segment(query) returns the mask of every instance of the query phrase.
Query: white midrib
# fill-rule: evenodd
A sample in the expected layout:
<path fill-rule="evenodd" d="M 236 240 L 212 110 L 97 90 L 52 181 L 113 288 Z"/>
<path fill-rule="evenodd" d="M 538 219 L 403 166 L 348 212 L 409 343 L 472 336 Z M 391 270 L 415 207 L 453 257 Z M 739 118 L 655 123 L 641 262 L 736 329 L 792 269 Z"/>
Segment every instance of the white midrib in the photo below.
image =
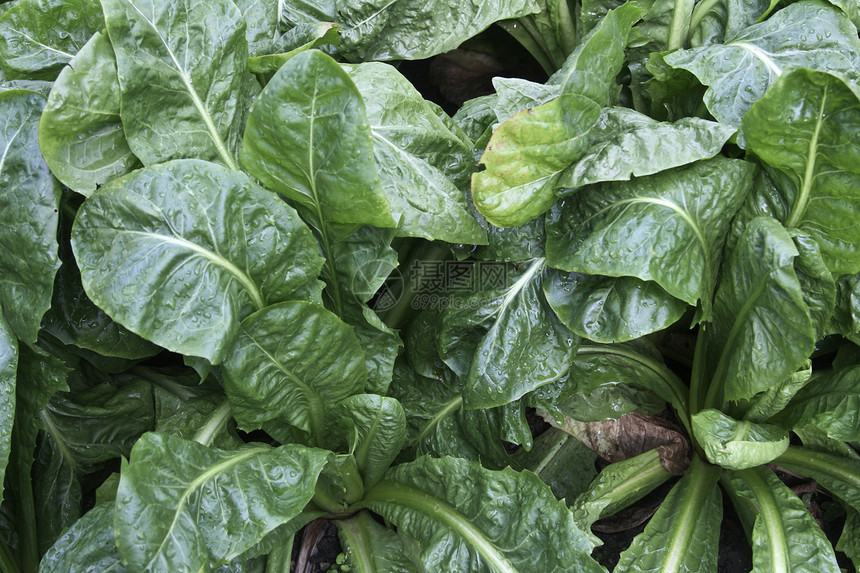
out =
<path fill-rule="evenodd" d="M 168 236 L 144 231 L 125 230 L 122 232 L 132 234 L 141 235 L 165 243 L 179 246 L 192 251 L 226 270 L 238 280 L 249 294 L 257 310 L 262 309 L 265 305 L 264 299 L 260 291 L 250 277 L 228 260 L 220 257 L 208 250 L 196 244 L 181 238 Z"/>
<path fill-rule="evenodd" d="M 782 70 L 770 56 L 769 54 L 757 46 L 756 45 L 744 42 L 731 43 L 730 45 L 737 46 L 749 52 L 765 64 L 768 69 L 776 76 L 778 77 L 782 74 Z"/>
<path fill-rule="evenodd" d="M 200 475 L 188 484 L 177 503 L 174 512 L 174 517 L 169 528 L 165 533 L 162 541 L 152 558 L 146 565 L 144 569 L 149 569 L 161 553 L 167 541 L 172 535 L 184 507 L 188 499 L 193 492 L 213 477 L 242 462 L 265 451 L 265 448 L 255 448 L 214 465 Z"/>
<path fill-rule="evenodd" d="M 132 7 L 149 25 L 162 43 L 171 59 L 191 98 L 193 103 L 205 125 L 212 141 L 225 164 L 231 169 L 235 171 L 240 170 L 232 156 L 228 151 L 209 113 L 192 84 L 190 79 L 178 61 L 175 55 L 165 39 L 151 20 L 145 16 L 133 2 L 128 2 Z"/>
<path fill-rule="evenodd" d="M 700 517 L 701 503 L 705 498 L 703 494 L 706 487 L 713 487 L 713 483 L 706 479 L 693 480 L 691 475 L 688 479 L 691 483 L 682 503 L 684 509 L 682 517 L 673 528 L 671 537 L 667 544 L 667 558 L 662 561 L 659 573 L 675 573 L 681 570 L 681 562 L 689 550 L 689 542 L 695 530 L 696 522 Z"/>
<path fill-rule="evenodd" d="M 2 173 L 4 168 L 6 158 L 14 140 L 19 136 L 29 118 L 29 115 L 27 119 L 21 124 L 12 136 L 8 141 L 6 146 L 3 151 L 2 157 L 0 157 L 0 173 Z"/>
<path fill-rule="evenodd" d="M 824 120 L 824 110 L 827 100 L 827 86 L 825 85 L 821 103 L 814 131 L 809 143 L 808 151 L 802 185 L 799 195 L 786 222 L 786 227 L 791 228 L 796 228 L 800 223 L 805 213 L 809 203 L 812 186 L 815 175 L 815 171 L 818 149 L 818 141 L 820 133 Z"/>
<path fill-rule="evenodd" d="M 372 488 L 378 493 L 377 503 L 406 507 L 421 513 L 435 521 L 439 522 L 466 540 L 466 543 L 470 546 L 486 560 L 487 565 L 496 573 L 520 573 L 498 548 L 462 514 L 454 507 L 441 499 L 433 497 L 410 486 L 394 482 L 381 482 Z M 365 500 L 373 503 L 372 495 L 369 491 Z"/>

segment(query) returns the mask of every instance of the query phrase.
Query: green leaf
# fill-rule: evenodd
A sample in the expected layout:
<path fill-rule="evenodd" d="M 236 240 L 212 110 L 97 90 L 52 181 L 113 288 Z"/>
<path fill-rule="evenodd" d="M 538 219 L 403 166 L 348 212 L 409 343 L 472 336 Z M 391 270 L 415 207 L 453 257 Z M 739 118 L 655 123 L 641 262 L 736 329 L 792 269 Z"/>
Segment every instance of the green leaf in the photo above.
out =
<path fill-rule="evenodd" d="M 467 357 L 463 397 L 468 408 L 490 408 L 503 405 L 518 399 L 538 387 L 558 379 L 566 373 L 578 342 L 575 336 L 560 323 L 545 301 L 541 288 L 541 275 L 545 266 L 545 259 L 539 258 L 522 265 L 522 272 L 507 274 L 505 288 L 491 288 L 470 293 L 453 303 L 443 315 L 440 334 L 443 349 L 455 350 L 460 332 L 467 336 L 474 336 L 477 346 Z M 442 351 L 442 358 L 456 371 L 455 365 Z"/>
<path fill-rule="evenodd" d="M 113 504 L 102 504 L 96 506 L 80 519 L 58 539 L 42 559 L 39 569 L 40 573 L 59 573 L 69 571 L 97 571 L 105 573 L 126 573 L 130 570 L 122 563 L 119 552 L 114 541 L 113 528 L 115 509 Z"/>
<path fill-rule="evenodd" d="M 860 273 L 840 277 L 836 284 L 837 288 L 837 298 L 833 321 L 832 330 L 844 335 L 860 334 Z"/>
<path fill-rule="evenodd" d="M 12 443 L 12 434 L 15 417 L 16 405 L 16 385 L 18 362 L 19 358 L 18 341 L 0 314 L 0 484 L 4 483 L 4 478 L 9 461 Z M 0 503 L 3 499 L 3 490 L 0 486 Z"/>
<path fill-rule="evenodd" d="M 750 151 L 787 176 L 775 180 L 787 213 L 782 222 L 788 229 L 798 228 L 816 241 L 830 270 L 837 273 L 855 273 L 860 271 L 860 254 L 855 246 L 860 240 L 860 231 L 853 218 L 860 205 L 860 166 L 857 159 L 860 154 L 860 142 L 856 141 L 856 134 L 860 127 L 860 100 L 854 90 L 841 79 L 830 74 L 808 70 L 795 70 L 784 74 L 775 81 L 765 96 L 750 108 L 742 123 Z"/>
<path fill-rule="evenodd" d="M 842 551 L 849 557 L 856 568 L 860 565 L 860 546 L 858 546 L 858 539 L 860 539 L 860 512 L 851 508 L 846 510 L 847 515 L 842 533 L 836 546 L 837 551 Z"/>
<path fill-rule="evenodd" d="M 134 360 L 150 357 L 161 352 L 161 348 L 138 336 L 114 321 L 88 298 L 82 285 L 80 273 L 71 248 L 70 239 L 73 220 L 64 216 L 60 220 L 60 236 L 59 253 L 62 264 L 55 278 L 52 305 L 43 318 L 42 328 L 66 345 L 71 345 L 103 356 Z M 71 207 L 70 202 L 71 194 L 67 194 L 60 207 Z"/>
<path fill-rule="evenodd" d="M 806 304 L 809 308 L 815 329 L 816 339 L 821 339 L 832 332 L 831 328 L 837 297 L 837 285 L 834 276 L 830 271 L 822 254 L 818 241 L 802 232 L 795 231 L 790 233 L 798 250 L 798 256 L 795 260 L 795 271 L 800 282 Z"/>
<path fill-rule="evenodd" d="M 689 473 L 672 489 L 642 533 L 635 537 L 630 547 L 622 553 L 615 571 L 620 572 L 681 571 L 685 572 L 712 571 L 717 570 L 717 562 L 720 526 L 722 519 L 722 499 L 717 484 L 719 474 L 714 467 L 707 465 L 695 456 Z"/>
<path fill-rule="evenodd" d="M 644 14 L 645 10 L 635 2 L 627 2 L 609 12 L 579 43 L 559 71 L 550 78 L 550 83 L 561 85 L 563 94 L 578 94 L 589 98 L 601 106 L 609 105 L 613 92 L 617 89 L 615 79 L 623 67 L 628 39 L 633 26 Z"/>
<path fill-rule="evenodd" d="M 404 445 L 406 438 L 406 419 L 403 407 L 395 398 L 366 394 L 362 394 L 345 398 L 330 415 L 335 421 L 331 425 L 331 432 L 336 438 L 336 442 L 345 442 L 354 456 L 365 487 L 371 487 L 380 480 Z"/>
<path fill-rule="evenodd" d="M 579 527 L 586 531 L 590 531 L 593 524 L 602 517 L 607 517 L 631 505 L 641 499 L 672 478 L 672 474 L 663 467 L 658 451 L 653 449 L 633 457 L 607 465 L 599 473 L 576 498 L 570 500 L 576 521 Z M 591 477 L 591 463 L 584 475 Z"/>
<path fill-rule="evenodd" d="M 724 44 L 716 44 L 674 52 L 665 56 L 665 61 L 673 67 L 689 70 L 708 88 L 703 98 L 711 114 L 721 123 L 737 127 L 741 125 L 741 119 L 754 103 L 759 100 L 788 66 L 801 67 L 844 73 L 857 81 L 860 67 L 860 40 L 853 25 L 839 10 L 815 0 L 803 0 L 789 5 L 764 22 L 745 28 Z M 790 107 L 781 103 L 783 114 Z"/>
<path fill-rule="evenodd" d="M 40 153 L 37 138 L 39 116 L 44 105 L 44 98 L 32 92 L 15 90 L 0 93 L 0 179 L 3 183 L 0 206 L 0 249 L 5 254 L 0 260 L 0 296 L 6 321 L 17 337 L 28 343 L 35 343 L 42 318 L 50 306 L 54 276 L 59 266 L 57 241 L 59 188 Z"/>
<path fill-rule="evenodd" d="M 795 446 L 789 447 L 787 451 L 774 461 L 775 464 L 799 475 L 807 476 L 815 480 L 833 495 L 855 510 L 860 511 L 860 460 L 852 449 L 842 442 L 831 444 L 820 440 L 827 445 L 822 445 L 819 441 L 810 439 L 810 431 L 798 429 L 803 438 L 804 447 L 800 448 Z M 838 451 L 844 447 L 847 451 Z"/>
<path fill-rule="evenodd" d="M 518 473 L 511 470 L 489 471 L 475 463 L 453 458 L 438 459 L 423 457 L 414 462 L 398 466 L 389 472 L 386 478 L 368 491 L 359 506 L 368 508 L 392 522 L 400 531 L 422 542 L 421 560 L 426 569 L 456 572 L 485 572 L 508 573 L 532 571 L 537 562 L 543 570 L 601 571 L 601 567 L 589 556 L 592 546 L 585 533 L 578 528 L 564 503 L 556 500 L 547 486 L 531 472 Z"/>
<path fill-rule="evenodd" d="M 589 98 L 576 94 L 564 94 L 558 98 L 539 106 L 521 111 L 506 121 L 494 131 L 481 160 L 486 169 L 472 176 L 472 195 L 477 209 L 490 223 L 499 227 L 514 227 L 524 224 L 546 212 L 556 201 L 556 190 L 561 173 L 586 153 L 589 147 L 589 133 L 600 115 L 600 106 Z"/>
<path fill-rule="evenodd" d="M 147 339 L 176 352 L 204 357 L 214 364 L 221 362 L 239 328 L 239 321 L 256 309 L 285 300 L 307 298 L 322 263 L 312 236 L 293 210 L 272 194 L 258 187 L 245 175 L 214 164 L 196 160 L 180 160 L 134 172 L 101 188 L 80 208 L 71 238 L 87 295 L 119 323 Z"/>
<path fill-rule="evenodd" d="M 718 410 L 705 409 L 692 416 L 692 428 L 697 442 L 702 448 L 709 461 L 714 464 L 732 470 L 740 470 L 766 464 L 780 455 L 789 447 L 789 437 L 787 431 L 773 424 L 757 423 L 736 420 Z"/>
<path fill-rule="evenodd" d="M 43 553 L 81 516 L 82 506 L 82 488 L 79 474 L 73 460 L 63 449 L 62 445 L 50 434 L 42 433 L 38 439 L 37 454 L 32 468 L 34 504 L 36 519 L 36 528 L 39 552 Z"/>
<path fill-rule="evenodd" d="M 401 221 L 398 231 L 400 235 L 420 237 L 456 243 L 486 244 L 486 233 L 476 220 L 466 195 L 458 186 L 468 182 L 472 169 L 471 141 L 465 141 L 448 128 L 432 106 L 421 95 L 394 67 L 377 62 L 345 67 L 347 73 L 363 97 L 373 140 L 373 151 L 383 191 L 390 203 L 394 219 Z"/>
<path fill-rule="evenodd" d="M 594 275 L 629 276 L 657 283 L 671 295 L 690 304 L 702 300 L 703 320 L 710 320 L 711 302 L 723 245 L 731 218 L 740 206 L 752 183 L 752 165 L 720 157 L 627 182 L 609 183 L 588 188 L 561 202 L 548 222 L 547 258 L 550 265 L 560 269 Z"/>
<path fill-rule="evenodd" d="M 8 79 L 54 80 L 63 66 L 69 62 L 95 32 L 103 28 L 104 20 L 99 2 L 92 0 L 26 0 L 17 4 L 0 17 L 0 66 Z"/>
<path fill-rule="evenodd" d="M 246 65 L 248 52 L 244 21 L 238 9 L 230 0 L 104 0 L 103 5 L 108 33 L 116 55 L 123 127 L 131 149 L 145 166 L 180 158 L 195 158 L 220 161 L 233 170 L 238 168 L 235 158 L 245 113 L 241 87 L 247 82 Z"/>
<path fill-rule="evenodd" d="M 267 54 L 259 55 L 248 59 L 248 69 L 255 74 L 273 74 L 292 57 L 306 50 L 339 43 L 339 26 L 329 22 L 315 22 L 313 23 L 302 24 L 280 38 L 276 45 L 267 49 L 280 51 L 280 53 Z M 290 37 L 288 45 L 284 47 L 287 37 Z"/>
<path fill-rule="evenodd" d="M 576 496 L 584 492 L 597 474 L 593 469 L 597 456 L 588 448 L 570 434 L 554 428 L 549 428 L 537 437 L 531 450 L 520 449 L 514 454 L 514 458 L 522 468 L 534 473 L 549 486 L 556 498 L 567 500 L 568 504 L 572 504 Z M 588 531 L 588 527 L 579 524 L 584 531 Z M 576 467 L 576 471 L 570 470 Z"/>
<path fill-rule="evenodd" d="M 715 297 L 713 329 L 709 330 L 713 373 L 711 380 L 712 392 L 723 389 L 723 400 L 736 400 L 750 397 L 783 381 L 797 371 L 814 350 L 815 338 L 812 320 L 794 269 L 794 261 L 797 251 L 791 238 L 778 221 L 768 218 L 757 218 L 750 222 L 729 260 Z"/>
<path fill-rule="evenodd" d="M 853 366 L 842 370 L 818 376 L 797 392 L 789 405 L 773 420 L 790 428 L 811 425 L 825 431 L 829 437 L 844 441 L 860 441 L 860 416 L 857 411 L 860 407 L 860 366 Z"/>
<path fill-rule="evenodd" d="M 607 343 L 629 341 L 662 329 L 674 323 L 682 317 L 688 307 L 686 303 L 668 294 L 663 288 L 653 281 L 643 281 L 634 277 L 611 277 L 562 272 L 551 268 L 542 284 L 546 298 L 553 310 L 564 325 L 579 336 L 596 342 Z M 562 212 L 554 208 L 553 213 Z"/>
<path fill-rule="evenodd" d="M 117 496 L 114 524 L 117 544 L 124 563 L 136 571 L 208 571 L 210 560 L 220 565 L 231 561 L 249 549 L 269 532 L 298 515 L 312 497 L 316 480 L 325 463 L 328 452 L 292 445 L 274 448 L 258 445 L 248 446 L 232 451 L 212 449 L 167 434 L 147 433 L 136 443 L 129 462 L 123 462 L 122 476 Z"/>
<path fill-rule="evenodd" d="M 144 433 L 155 428 L 156 415 L 153 400 L 151 385 L 144 380 L 138 379 L 118 388 L 107 383 L 70 393 L 59 392 L 54 395 L 41 414 L 41 421 L 63 454 L 74 468 L 80 470 L 97 463 L 128 455 L 135 441 Z"/>
<path fill-rule="evenodd" d="M 337 2 L 337 15 L 335 21 L 343 26 L 341 51 L 351 61 L 423 59 L 452 50 L 468 39 L 487 28 L 496 21 L 514 18 L 538 12 L 541 6 L 534 0 L 493 0 L 489 2 L 474 0 L 454 4 L 440 3 L 428 3 L 417 0 L 342 0 Z"/>
<path fill-rule="evenodd" d="M 736 495 L 753 503 L 757 513 L 752 535 L 753 569 L 759 571 L 788 571 L 802 573 L 839 572 L 832 546 L 800 499 L 771 472 L 765 468 L 753 468 L 729 474 L 729 482 Z"/>
<path fill-rule="evenodd" d="M 347 566 L 357 573 L 417 573 L 420 569 L 407 557 L 403 542 L 393 530 L 377 523 L 368 511 L 362 511 L 348 519 L 335 521 L 345 555 L 345 560 L 341 567 Z"/>
<path fill-rule="evenodd" d="M 807 361 L 794 373 L 781 382 L 756 395 L 745 405 L 742 400 L 740 404 L 745 410 L 744 419 L 754 422 L 764 422 L 782 410 L 792 399 L 797 392 L 810 381 L 812 374 L 812 361 Z"/>
<path fill-rule="evenodd" d="M 242 165 L 254 176 L 268 186 L 305 207 L 321 222 L 370 224 L 381 227 L 395 226 L 387 201 L 381 190 L 374 160 L 371 132 L 361 95 L 347 75 L 332 58 L 316 50 L 309 50 L 291 58 L 275 75 L 254 103 L 246 127 L 241 156 Z"/>
<path fill-rule="evenodd" d="M 138 167 L 141 163 L 129 148 L 120 115 L 120 89 L 117 73 L 116 58 L 109 40 L 104 33 L 96 33 L 59 75 L 50 94 L 39 124 L 39 142 L 44 157 L 52 172 L 62 183 L 81 194 L 88 196 L 101 185 Z"/>
<path fill-rule="evenodd" d="M 592 140 L 589 151 L 563 173 L 558 182 L 558 186 L 566 188 L 559 193 L 563 196 L 585 185 L 599 182 L 629 180 L 633 177 L 649 175 L 715 156 L 736 130 L 730 127 L 697 118 L 683 118 L 673 123 L 656 121 L 643 114 L 627 108 L 611 107 L 603 110 L 590 134 Z"/>
<path fill-rule="evenodd" d="M 325 409 L 362 390 L 367 376 L 364 353 L 351 328 L 336 316 L 317 304 L 306 302 L 286 302 L 267 307 L 245 319 L 223 366 L 225 387 L 239 425 L 247 429 L 259 428 L 261 423 L 281 417 L 293 425 L 310 432 L 317 441 L 324 438 Z"/>

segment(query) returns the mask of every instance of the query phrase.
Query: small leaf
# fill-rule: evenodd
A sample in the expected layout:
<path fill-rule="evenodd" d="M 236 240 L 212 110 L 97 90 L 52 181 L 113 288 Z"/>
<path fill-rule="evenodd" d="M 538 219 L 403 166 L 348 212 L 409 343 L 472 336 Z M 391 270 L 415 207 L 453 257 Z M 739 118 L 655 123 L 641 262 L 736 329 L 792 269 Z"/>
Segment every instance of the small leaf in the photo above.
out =
<path fill-rule="evenodd" d="M 824 430 L 829 437 L 843 441 L 860 441 L 860 382 L 860 366 L 853 366 L 842 370 L 817 376 L 803 388 L 799 390 L 781 413 L 773 420 L 790 428 L 810 425 Z"/>
<path fill-rule="evenodd" d="M 703 449 L 709 461 L 714 464 L 728 469 L 739 470 L 767 464 L 780 455 L 789 447 L 788 431 L 772 424 L 761 424 L 735 420 L 717 410 L 707 409 L 699 412 L 692 417 L 692 428 L 697 442 Z"/>

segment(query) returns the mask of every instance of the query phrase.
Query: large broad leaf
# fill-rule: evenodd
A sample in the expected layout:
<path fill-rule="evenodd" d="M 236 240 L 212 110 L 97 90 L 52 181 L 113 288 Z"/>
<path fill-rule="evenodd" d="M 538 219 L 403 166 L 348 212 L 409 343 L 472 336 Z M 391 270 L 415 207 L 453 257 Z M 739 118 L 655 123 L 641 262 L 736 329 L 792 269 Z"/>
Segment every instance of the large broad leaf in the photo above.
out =
<path fill-rule="evenodd" d="M 92 509 L 61 536 L 43 558 L 40 564 L 40 573 L 59 573 L 69 571 L 97 571 L 107 573 L 127 573 L 128 569 L 122 562 L 114 540 L 113 525 L 115 509 L 113 504 L 101 504 Z"/>
<path fill-rule="evenodd" d="M 531 471 L 540 477 L 543 482 L 547 484 L 558 499 L 564 499 L 571 505 L 575 498 L 586 490 L 597 473 L 593 468 L 597 457 L 590 449 L 570 434 L 554 428 L 549 428 L 537 437 L 531 450 L 519 449 L 513 457 L 522 468 Z M 575 467 L 579 471 L 570 471 Z"/>
<path fill-rule="evenodd" d="M 319 305 L 307 302 L 287 302 L 267 307 L 242 321 L 239 334 L 224 364 L 225 386 L 239 424 L 248 429 L 258 428 L 264 422 L 281 417 L 289 423 L 312 433 L 316 440 L 323 439 L 326 408 L 351 395 L 362 391 L 367 376 L 364 353 L 351 328 L 336 316 Z"/>
<path fill-rule="evenodd" d="M 357 573 L 417 573 L 420 568 L 407 557 L 407 552 L 401 539 L 393 530 L 378 523 L 368 511 L 362 511 L 348 519 L 335 520 L 340 540 L 346 557 L 344 564 Z"/>
<path fill-rule="evenodd" d="M 539 3 L 534 0 L 494 0 L 490 1 L 472 0 L 454 4 L 440 3 L 427 3 L 420 0 L 339 0 L 337 4 L 336 22 L 344 27 L 341 51 L 352 61 L 422 59 L 451 50 L 497 21 L 519 17 L 540 11 Z"/>
<path fill-rule="evenodd" d="M 204 357 L 215 365 L 223 359 L 242 318 L 257 309 L 284 300 L 307 298 L 322 264 L 313 236 L 290 207 L 273 195 L 257 186 L 245 175 L 211 163 L 195 160 L 179 160 L 132 173 L 101 188 L 80 208 L 71 238 L 87 295 L 117 321 L 143 337 L 173 351 Z"/>
<path fill-rule="evenodd" d="M 40 120 L 39 140 L 42 153 L 52 172 L 60 181 L 72 189 L 87 196 L 111 179 L 129 172 L 139 166 L 139 162 L 129 148 L 120 116 L 120 93 L 115 55 L 106 34 L 96 33 L 61 73 L 55 82 Z"/>
<path fill-rule="evenodd" d="M 224 564 L 244 553 L 271 531 L 299 514 L 312 497 L 317 478 L 327 459 L 329 452 L 292 445 L 275 448 L 258 445 L 248 446 L 232 451 L 212 449 L 166 434 L 150 433 L 143 436 L 134 447 L 130 461 L 123 463 L 122 477 L 117 495 L 114 523 L 117 543 L 124 562 L 134 571 L 209 571 L 209 563 Z"/>
<path fill-rule="evenodd" d="M 486 169 L 472 176 L 472 195 L 477 209 L 491 223 L 499 227 L 515 227 L 528 222 L 546 212 L 557 200 L 556 191 L 561 174 L 587 151 L 589 144 L 588 133 L 599 117 L 600 106 L 587 97 L 574 94 L 566 94 L 545 104 L 518 112 L 494 131 L 481 160 Z"/>
<path fill-rule="evenodd" d="M 711 338 L 709 355 L 713 372 L 711 384 L 723 389 L 723 399 L 730 400 L 748 398 L 781 382 L 797 371 L 813 351 L 815 344 L 814 330 L 809 310 L 804 301 L 801 287 L 794 270 L 794 261 L 797 251 L 789 235 L 777 221 L 767 218 L 758 218 L 750 222 L 729 260 L 715 298 L 713 329 L 709 330 Z"/>
<path fill-rule="evenodd" d="M 0 315 L 0 483 L 3 483 L 3 479 L 10 456 L 12 431 L 15 417 L 16 383 L 18 359 L 18 341 L 4 320 Z M 3 501 L 2 489 L 0 489 L 0 501 Z"/>
<path fill-rule="evenodd" d="M 715 44 L 687 50 L 680 50 L 665 56 L 665 61 L 671 66 L 688 70 L 696 75 L 709 88 L 704 97 L 709 110 L 719 122 L 734 126 L 741 126 L 741 119 L 754 102 L 763 96 L 769 87 L 789 65 L 843 73 L 857 81 L 860 67 L 860 41 L 853 25 L 839 10 L 816 0 L 803 0 L 789 5 L 764 22 L 750 26 L 724 44 Z M 789 112 L 788 105 L 784 106 L 782 113 Z"/>
<path fill-rule="evenodd" d="M 269 82 L 252 107 L 245 132 L 241 158 L 242 164 L 249 172 L 268 186 L 310 210 L 319 220 L 337 223 L 365 223 L 383 227 L 395 226 L 387 202 L 381 190 L 373 155 L 371 132 L 361 95 L 347 75 L 332 58 L 316 50 L 310 50 L 291 58 Z M 328 241 L 325 229 L 320 229 L 324 241 Z"/>
<path fill-rule="evenodd" d="M 542 274 L 545 268 L 545 259 L 539 258 L 522 265 L 520 271 L 509 269 L 503 285 L 493 285 L 455 298 L 443 315 L 438 343 L 443 358 L 450 367 L 464 377 L 465 387 L 463 396 L 468 408 L 490 408 L 503 405 L 518 399 L 531 390 L 558 379 L 566 373 L 578 342 L 577 337 L 558 321 L 545 299 L 541 288 Z"/>
<path fill-rule="evenodd" d="M 0 18 L 0 67 L 9 79 L 54 80 L 64 64 L 68 63 L 90 38 L 95 33 L 104 26 L 104 19 L 99 2 L 95 0 L 26 0 L 18 3 Z"/>
<path fill-rule="evenodd" d="M 740 206 L 752 183 L 752 164 L 720 157 L 628 182 L 612 183 L 591 187 L 560 203 L 547 225 L 547 256 L 549 265 L 566 270 L 595 275 L 630 276 L 657 283 L 671 295 L 693 305 L 702 300 L 703 320 L 710 320 L 710 307 L 723 245 L 731 218 Z"/>
<path fill-rule="evenodd" d="M 786 407 L 774 420 L 790 428 L 810 425 L 819 428 L 832 438 L 844 441 L 860 441 L 860 416 L 857 411 L 860 407 L 860 366 L 854 366 L 843 370 L 822 375 L 815 378 L 803 388 L 798 391 Z"/>
<path fill-rule="evenodd" d="M 235 159 L 246 105 L 240 88 L 250 79 L 245 74 L 248 49 L 245 37 L 245 24 L 238 9 L 230 0 L 104 0 L 103 5 L 108 34 L 116 54 L 120 90 L 123 127 L 132 151 L 146 165 L 187 157 L 221 161 L 233 170 L 238 167 Z"/>
<path fill-rule="evenodd" d="M 422 542 L 421 559 L 425 568 L 432 571 L 510 573 L 532 571 L 538 562 L 542 571 L 599 571 L 603 570 L 589 555 L 593 547 L 586 535 L 575 523 L 572 514 L 563 503 L 555 499 L 548 487 L 530 472 L 517 473 L 511 470 L 490 471 L 473 462 L 451 458 L 438 459 L 423 457 L 414 462 L 398 466 L 389 472 L 384 480 L 369 490 L 359 505 L 372 510 L 397 526 L 398 530 Z"/>
<path fill-rule="evenodd" d="M 400 221 L 399 234 L 447 241 L 451 243 L 477 244 L 486 242 L 486 233 L 477 222 L 465 193 L 457 186 L 468 181 L 472 168 L 471 141 L 465 141 L 445 125 L 437 112 L 395 68 L 385 64 L 369 63 L 346 67 L 347 74 L 356 85 L 364 100 L 373 140 L 373 150 L 383 191 L 391 205 L 393 219 Z"/>
<path fill-rule="evenodd" d="M 718 410 L 707 409 L 699 412 L 692 417 L 692 427 L 697 443 L 701 446 L 710 462 L 728 469 L 739 470 L 766 464 L 783 453 L 789 447 L 788 431 L 772 424 L 757 423 L 736 420 Z"/>
<path fill-rule="evenodd" d="M 837 303 L 838 288 L 835 278 L 822 254 L 820 244 L 812 237 L 801 231 L 794 230 L 790 231 L 799 255 L 795 260 L 795 271 L 800 282 L 806 304 L 809 308 L 815 329 L 817 339 L 823 338 L 827 335 L 833 333 L 832 326 L 832 321 Z"/>
<path fill-rule="evenodd" d="M 630 547 L 622 553 L 615 571 L 632 573 L 677 571 L 681 572 L 716 571 L 717 565 L 720 526 L 722 515 L 722 499 L 716 483 L 720 472 L 695 457 L 690 471 L 672 490 L 641 534 L 635 537 Z"/>
<path fill-rule="evenodd" d="M 757 571 L 788 571 L 800 573 L 836 573 L 840 571 L 831 544 L 801 500 L 770 471 L 765 468 L 752 468 L 738 472 L 730 472 L 728 481 L 733 495 L 752 507 L 757 514 L 752 532 L 753 568 Z"/>
<path fill-rule="evenodd" d="M 569 193 L 573 190 L 588 184 L 606 181 L 619 181 L 652 174 L 714 156 L 719 153 L 723 145 L 735 132 L 734 128 L 697 118 L 684 118 L 672 123 L 656 121 L 643 114 L 627 108 L 611 107 L 603 110 L 594 128 L 590 134 L 592 140 L 589 151 L 563 173 L 557 184 L 567 189 L 560 191 L 561 196 Z"/>
<path fill-rule="evenodd" d="M 406 438 L 406 419 L 403 406 L 394 398 L 368 394 L 362 394 L 346 398 L 331 414 L 334 421 L 331 425 L 331 431 L 336 442 L 345 442 L 354 457 L 365 487 L 370 487 L 380 480 L 404 445 Z"/>
<path fill-rule="evenodd" d="M 50 308 L 54 276 L 59 266 L 57 241 L 59 189 L 40 153 L 37 138 L 39 115 L 44 105 L 44 98 L 33 92 L 14 90 L 0 93 L 0 196 L 0 249 L 4 253 L 0 260 L 0 295 L 6 320 L 16 336 L 29 343 L 35 343 L 43 314 Z"/>
<path fill-rule="evenodd" d="M 856 136 L 860 126 L 860 100 L 857 93 L 839 78 L 830 74 L 802 69 L 783 74 L 771 87 L 766 95 L 749 109 L 742 122 L 750 151 L 787 176 L 776 180 L 786 214 L 783 223 L 788 228 L 798 228 L 815 239 L 830 270 L 837 273 L 855 273 L 860 271 L 860 225 L 856 225 L 856 214 L 860 206 L 860 146 Z"/>
<path fill-rule="evenodd" d="M 629 341 L 662 329 L 674 323 L 682 317 L 688 307 L 686 303 L 670 295 L 659 285 L 652 281 L 644 281 L 634 277 L 612 277 L 571 273 L 550 269 L 543 283 L 543 287 L 546 298 L 553 310 L 565 326 L 578 335 L 596 342 L 607 343 Z"/>

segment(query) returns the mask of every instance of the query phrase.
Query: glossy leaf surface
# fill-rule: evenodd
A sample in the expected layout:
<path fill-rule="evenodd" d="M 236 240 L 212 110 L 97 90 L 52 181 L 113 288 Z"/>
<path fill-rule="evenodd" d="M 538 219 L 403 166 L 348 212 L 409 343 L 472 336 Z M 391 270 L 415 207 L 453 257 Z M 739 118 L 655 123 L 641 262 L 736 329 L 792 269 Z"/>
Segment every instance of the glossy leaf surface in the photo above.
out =
<path fill-rule="evenodd" d="M 291 208 L 243 175 L 218 165 L 196 160 L 180 160 L 135 172 L 100 189 L 80 208 L 71 239 L 87 295 L 117 321 L 140 335 L 168 349 L 206 358 L 217 365 L 224 357 L 242 318 L 256 309 L 284 300 L 305 298 L 312 287 L 321 264 L 312 235 Z"/>
<path fill-rule="evenodd" d="M 129 462 L 124 462 L 114 518 L 117 542 L 123 561 L 131 568 L 141 571 L 196 571 L 209 569 L 209 562 L 226 563 L 245 552 L 276 527 L 295 517 L 312 497 L 316 479 L 326 460 L 327 452 L 292 445 L 274 448 L 258 445 L 231 451 L 213 449 L 166 434 L 148 433 L 136 443 Z M 161 469 L 157 474 L 150 470 L 157 463 Z"/>
<path fill-rule="evenodd" d="M 717 410 L 707 409 L 699 412 L 692 417 L 692 427 L 697 442 L 703 449 L 709 461 L 714 464 L 728 469 L 739 470 L 766 464 L 780 455 L 789 447 L 788 431 L 772 424 L 760 424 L 736 420 Z"/>

